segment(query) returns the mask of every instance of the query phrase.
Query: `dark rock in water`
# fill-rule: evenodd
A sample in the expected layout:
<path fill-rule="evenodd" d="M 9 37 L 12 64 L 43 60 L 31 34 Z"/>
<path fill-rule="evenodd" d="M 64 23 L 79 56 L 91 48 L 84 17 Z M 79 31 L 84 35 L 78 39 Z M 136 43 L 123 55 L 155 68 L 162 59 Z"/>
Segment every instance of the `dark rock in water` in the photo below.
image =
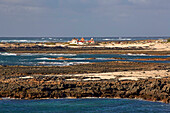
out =
<path fill-rule="evenodd" d="M 0 52 L 6 52 L 6 50 L 0 47 Z"/>

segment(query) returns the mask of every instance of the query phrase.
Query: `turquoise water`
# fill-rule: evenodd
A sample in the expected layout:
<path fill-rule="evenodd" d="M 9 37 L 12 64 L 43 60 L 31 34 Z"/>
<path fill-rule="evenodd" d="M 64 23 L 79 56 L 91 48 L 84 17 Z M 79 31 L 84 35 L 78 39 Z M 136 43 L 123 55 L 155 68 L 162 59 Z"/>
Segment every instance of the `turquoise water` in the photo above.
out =
<path fill-rule="evenodd" d="M 157 102 L 151 102 L 139 100 L 119 99 L 50 99 L 48 100 L 1 100 L 0 103 L 0 113 L 10 113 L 14 112 L 21 113 L 169 113 L 170 111 L 170 104 L 166 104 Z"/>
<path fill-rule="evenodd" d="M 16 65 L 33 66 L 59 66 L 74 65 L 84 63 L 101 62 L 118 61 L 117 59 L 107 59 L 110 58 L 114 57 L 119 58 L 126 58 L 126 60 L 121 60 L 124 61 L 129 61 L 140 62 L 144 62 L 142 61 L 136 61 L 133 59 L 148 58 L 165 58 L 170 57 L 169 55 L 167 56 L 153 56 L 142 54 L 51 54 L 53 53 L 48 54 L 44 53 L 40 54 L 22 53 L 8 53 L 0 52 L 0 65 Z M 51 58 L 57 58 L 60 57 L 70 58 L 73 60 L 62 60 L 48 59 Z M 144 61 L 147 62 L 165 63 L 170 63 L 170 61 Z M 90 60 L 86 58 L 88 58 L 97 58 Z"/>

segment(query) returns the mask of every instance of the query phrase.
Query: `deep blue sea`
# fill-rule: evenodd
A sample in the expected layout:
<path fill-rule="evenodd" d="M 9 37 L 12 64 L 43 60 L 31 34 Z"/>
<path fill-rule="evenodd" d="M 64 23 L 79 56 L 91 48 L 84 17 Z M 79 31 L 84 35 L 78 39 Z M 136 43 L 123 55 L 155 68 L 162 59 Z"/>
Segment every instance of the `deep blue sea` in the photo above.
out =
<path fill-rule="evenodd" d="M 28 43 L 26 42 L 30 43 L 43 42 L 64 42 L 71 41 L 72 38 L 75 38 L 73 37 L 0 37 L 0 42 L 19 42 Z M 154 39 L 166 39 L 170 37 L 85 37 L 84 36 L 85 40 L 90 40 L 92 38 L 96 41 L 123 41 L 128 40 L 126 41 L 131 40 L 139 40 Z M 81 39 L 81 37 L 74 37 L 76 38 Z"/>
<path fill-rule="evenodd" d="M 51 99 L 47 100 L 0 100 L 0 113 L 170 113 L 170 104 L 168 104 L 157 102 L 152 102 L 139 100 L 121 99 Z"/>

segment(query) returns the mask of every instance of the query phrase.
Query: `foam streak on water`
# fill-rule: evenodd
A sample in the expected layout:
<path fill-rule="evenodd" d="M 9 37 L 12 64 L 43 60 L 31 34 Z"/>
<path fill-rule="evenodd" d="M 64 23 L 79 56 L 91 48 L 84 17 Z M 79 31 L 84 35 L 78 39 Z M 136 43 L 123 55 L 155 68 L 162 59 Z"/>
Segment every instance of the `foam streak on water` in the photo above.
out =
<path fill-rule="evenodd" d="M 0 55 L 7 56 L 16 56 L 18 54 L 14 53 L 9 53 L 5 52 L 1 53 L 0 51 Z"/>
<path fill-rule="evenodd" d="M 133 59 L 150 58 L 166 58 L 170 56 L 158 56 L 142 54 L 64 54 L 46 53 L 13 53 L 1 52 L 0 55 L 0 65 L 19 65 L 32 66 L 36 65 L 41 66 L 45 65 L 52 66 L 60 66 L 75 65 L 85 63 L 101 62 L 118 61 L 125 61 L 142 62 L 147 62 L 170 63 L 170 61 L 137 61 Z M 69 58 L 67 59 L 61 59 L 63 60 L 58 59 L 56 59 L 60 57 Z M 117 58 L 122 58 L 126 60 L 116 59 Z"/>
<path fill-rule="evenodd" d="M 7 56 L 40 56 L 38 55 L 45 56 L 75 56 L 78 54 L 62 54 L 48 53 L 12 53 L 4 52 L 0 52 L 0 55 Z"/>

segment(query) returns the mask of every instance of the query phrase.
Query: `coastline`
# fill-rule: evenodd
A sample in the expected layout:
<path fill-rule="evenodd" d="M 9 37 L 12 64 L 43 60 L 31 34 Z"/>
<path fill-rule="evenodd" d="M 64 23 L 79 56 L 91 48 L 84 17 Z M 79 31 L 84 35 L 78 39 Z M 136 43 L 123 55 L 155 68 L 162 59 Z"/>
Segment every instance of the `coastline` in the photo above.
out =
<path fill-rule="evenodd" d="M 154 96 L 154 94 L 155 93 L 150 93 L 150 96 L 148 95 L 144 96 L 146 95 L 133 95 L 135 94 L 128 96 L 130 97 L 125 97 L 127 96 L 125 92 L 125 95 L 123 96 L 124 95 L 112 96 L 108 96 L 108 92 L 107 95 L 107 96 L 84 96 L 86 97 L 82 96 L 77 96 L 79 95 L 72 97 L 74 96 L 68 97 L 70 96 L 65 96 L 61 97 L 63 96 L 55 97 L 41 97 L 43 98 L 39 97 L 41 98 L 33 97 L 24 97 L 26 98 L 22 97 L 21 98 L 15 97 L 7 97 L 7 99 L 11 99 L 26 100 L 42 100 L 46 99 L 44 100 L 49 99 L 92 99 L 90 98 L 95 99 L 93 98 L 100 99 L 104 98 L 107 99 L 135 99 L 139 100 L 148 101 L 157 102 L 170 103 L 170 98 L 164 98 L 165 95 L 161 95 L 160 97 L 159 93 L 156 97 L 156 95 Z M 2 97 L 1 96 L 1 100 L 3 100 L 6 98 Z M 126 83 L 128 81 L 122 81 Z M 130 81 L 134 84 L 136 84 L 132 82 L 134 81 Z M 158 98 L 162 98 L 163 99 L 158 99 Z M 158 81 L 160 80 L 159 78 Z M 80 92 L 79 94 L 81 94 Z M 152 96 L 151 94 L 152 94 L 153 94 Z"/>
<path fill-rule="evenodd" d="M 97 63 L 81 64 L 69 66 L 18 66 L 0 65 L 0 72 L 1 73 L 0 80 L 0 98 L 5 97 L 25 99 L 48 99 L 52 98 L 56 99 L 61 98 L 117 98 L 124 99 L 122 98 L 135 99 L 142 99 L 150 101 L 161 101 L 165 103 L 170 103 L 170 78 L 169 74 L 170 68 L 170 63 L 148 63 L 124 61 L 113 61 L 109 62 L 101 62 Z M 11 45 L 9 43 L 8 47 L 0 47 L 1 52 L 22 53 L 47 53 L 70 54 L 118 54 L 141 55 L 170 55 L 169 47 L 166 42 L 165 48 L 163 43 L 161 47 L 157 46 L 147 48 L 141 47 L 142 48 L 130 47 L 126 46 L 122 48 L 117 46 L 112 48 L 103 46 L 97 47 L 79 48 L 59 47 L 61 46 L 53 47 L 44 47 L 40 46 L 24 47 L 10 47 Z M 63 56 L 62 59 L 66 60 Z"/>
<path fill-rule="evenodd" d="M 93 80 L 84 81 L 83 79 L 88 79 L 88 76 L 76 76 L 77 72 L 82 73 L 78 71 L 71 74 L 72 76 L 60 75 L 58 71 L 55 77 L 50 71 L 48 76 L 41 73 L 42 66 L 38 67 L 34 67 L 28 68 L 30 66 L 8 66 L 6 67 L 1 67 L 1 71 L 6 70 L 6 71 L 0 79 L 1 86 L 0 87 L 0 97 L 6 97 L 26 99 L 47 98 L 62 98 L 69 97 L 80 98 L 91 97 L 118 98 L 141 98 L 145 100 L 158 101 L 162 101 L 165 103 L 170 103 L 170 98 L 169 94 L 170 88 L 169 84 L 170 78 L 167 74 L 161 78 L 154 72 L 156 77 L 151 79 L 152 75 L 148 74 L 151 77 L 144 79 L 135 80 L 131 79 L 127 80 L 112 79 L 110 78 L 106 79 L 106 78 L 98 80 L 92 78 L 97 78 L 100 76 L 94 77 L 89 77 Z M 124 76 L 128 76 L 127 72 L 132 75 L 137 75 L 129 68 L 128 70 L 127 67 L 131 67 L 134 71 L 134 66 L 138 65 L 141 72 L 146 72 L 143 74 L 147 74 L 147 70 L 151 73 L 152 70 L 158 72 L 162 73 L 161 69 L 165 70 L 169 74 L 168 72 L 170 64 L 164 64 L 160 68 L 161 64 L 149 63 L 140 63 L 118 62 L 112 62 L 111 65 L 123 64 L 124 68 L 112 73 L 118 73 L 119 77 L 124 77 L 120 73 L 125 73 Z M 73 67 L 76 69 L 81 66 L 87 66 L 89 70 L 89 64 L 84 64 L 76 66 L 70 66 L 60 67 L 63 68 L 68 69 L 68 67 L 72 68 L 75 71 Z M 22 68 L 27 69 L 29 71 L 36 69 L 38 69 L 39 74 L 33 73 L 26 74 Z M 17 69 L 16 73 L 13 71 L 14 74 L 10 75 L 8 70 L 7 70 L 11 68 L 14 70 Z M 77 78 L 81 80 L 75 80 L 71 81 L 66 79 L 72 79 Z M 104 67 L 110 66 L 107 62 Z M 102 63 L 98 63 L 99 67 L 101 67 Z M 43 68 L 51 69 L 48 66 Z M 100 73 L 96 70 L 96 75 Z M 96 63 L 91 66 L 94 67 L 93 65 L 96 65 Z M 134 72 L 138 72 L 138 68 L 137 70 Z M 30 75 L 32 77 L 26 77 Z M 58 67 L 53 67 L 56 69 Z M 98 69 L 102 72 L 100 68 Z M 92 75 L 95 75 L 93 72 Z M 18 73 L 21 71 L 22 73 Z M 106 75 L 103 77 L 107 77 Z M 111 77 L 110 75 L 107 76 Z"/>
<path fill-rule="evenodd" d="M 72 54 L 129 54 L 127 53 L 134 54 L 138 54 L 157 55 L 170 55 L 170 43 L 166 42 L 163 41 L 165 40 L 139 40 L 137 41 L 114 41 L 100 42 L 96 42 L 96 44 L 92 45 L 80 45 L 72 46 L 67 42 L 60 42 L 56 43 L 52 42 L 47 43 L 2 43 L 1 41 L 0 46 L 0 52 L 4 52 L 21 53 L 53 53 Z"/>
<path fill-rule="evenodd" d="M 5 52 L 18 53 L 49 53 L 64 54 L 135 54 L 133 55 L 137 54 L 141 54 L 152 55 L 159 55 L 163 56 L 166 55 L 170 55 L 170 51 L 159 51 L 143 50 L 81 50 L 73 51 L 75 50 L 70 50 L 66 51 L 68 50 L 58 51 L 57 50 L 51 51 L 27 51 L 23 50 L 25 51 L 7 51 Z"/>

